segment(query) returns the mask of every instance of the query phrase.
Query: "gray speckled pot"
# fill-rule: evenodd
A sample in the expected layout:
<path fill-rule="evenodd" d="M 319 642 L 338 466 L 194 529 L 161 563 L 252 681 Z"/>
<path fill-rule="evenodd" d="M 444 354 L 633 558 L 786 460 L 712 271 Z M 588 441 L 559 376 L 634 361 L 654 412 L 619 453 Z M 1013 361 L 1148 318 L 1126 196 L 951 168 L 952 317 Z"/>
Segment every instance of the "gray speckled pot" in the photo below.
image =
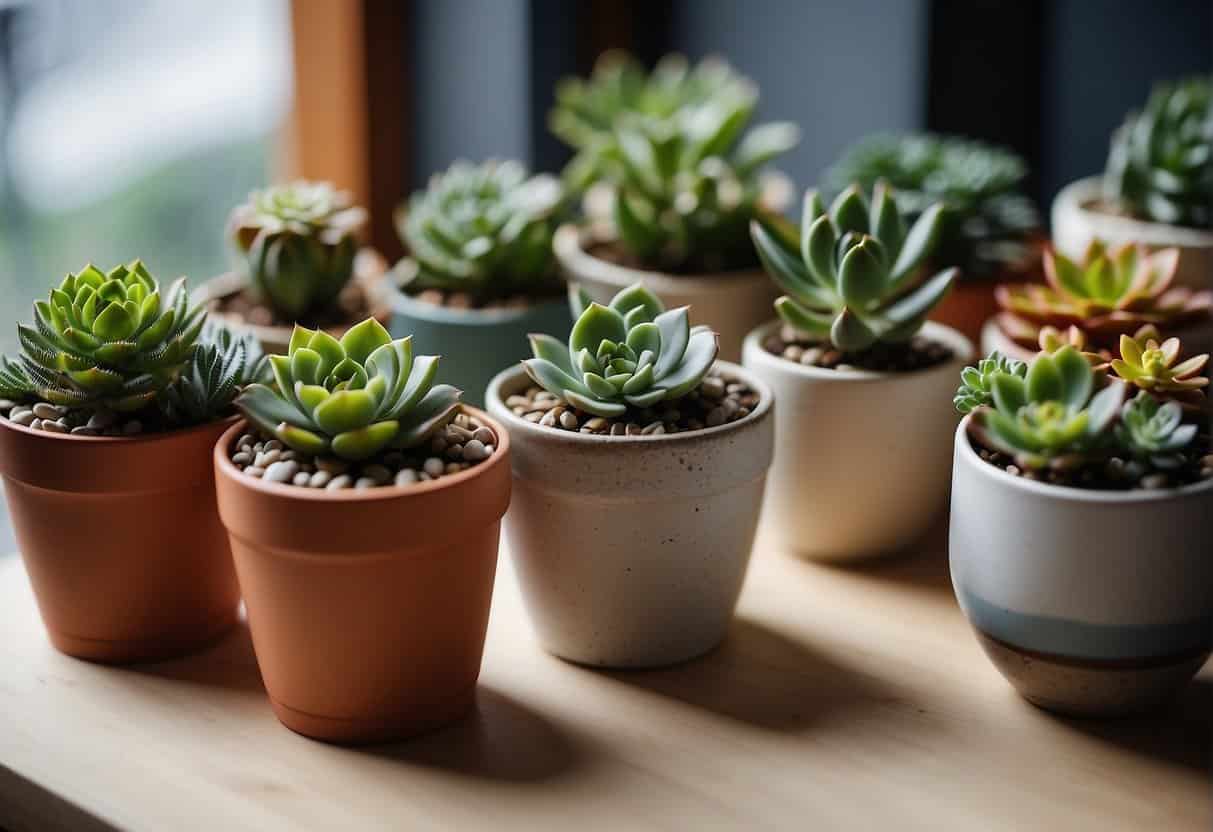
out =
<path fill-rule="evenodd" d="M 767 385 L 736 365 L 721 362 L 717 365 L 726 378 L 741 378 L 761 394 L 755 411 L 737 422 L 693 433 L 657 436 L 607 437 L 566 432 L 532 424 L 513 414 L 503 401 L 532 384 L 521 368 L 511 368 L 495 376 L 486 395 L 489 412 L 510 431 L 515 485 L 505 529 L 526 605 L 541 644 L 550 652 L 578 663 L 609 667 L 651 667 L 681 662 L 711 650 L 723 639 L 744 581 L 773 450 L 772 395 Z"/>
<path fill-rule="evenodd" d="M 955 433 L 949 552 L 954 592 L 993 663 L 1026 699 L 1051 710 L 1084 715 L 1112 715 L 1136 711 L 1157 703 L 1182 688 L 1201 667 L 1213 646 L 1213 560 L 1209 542 L 1213 512 L 1213 481 L 1162 491 L 1097 491 L 1039 483 L 1011 475 L 981 460 L 968 440 L 965 421 Z"/>

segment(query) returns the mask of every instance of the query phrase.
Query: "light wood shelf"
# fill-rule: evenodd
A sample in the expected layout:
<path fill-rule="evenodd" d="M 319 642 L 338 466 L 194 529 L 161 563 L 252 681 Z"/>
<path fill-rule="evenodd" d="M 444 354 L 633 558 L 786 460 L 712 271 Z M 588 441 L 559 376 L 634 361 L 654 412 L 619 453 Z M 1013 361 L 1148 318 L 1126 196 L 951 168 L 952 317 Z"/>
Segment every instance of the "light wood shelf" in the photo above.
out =
<path fill-rule="evenodd" d="M 953 599 L 947 575 L 942 528 L 907 559 L 857 571 L 808 564 L 759 543 L 731 636 L 713 655 L 676 668 L 652 672 L 603 673 L 567 664 L 542 652 L 533 641 L 505 551 L 502 558 L 476 712 L 460 724 L 412 742 L 369 750 L 335 748 L 300 738 L 278 725 L 264 697 L 246 629 L 191 659 L 134 669 L 105 668 L 62 657 L 47 645 L 19 559 L 0 560 L 0 826 L 10 829 L 239 830 L 375 829 L 612 830 L 670 829 L 1127 830 L 1206 831 L 1213 828 L 1209 760 L 1213 721 L 1213 666 L 1208 666 L 1173 707 L 1152 717 L 1105 723 L 1059 719 L 1022 702 L 986 660 Z"/>

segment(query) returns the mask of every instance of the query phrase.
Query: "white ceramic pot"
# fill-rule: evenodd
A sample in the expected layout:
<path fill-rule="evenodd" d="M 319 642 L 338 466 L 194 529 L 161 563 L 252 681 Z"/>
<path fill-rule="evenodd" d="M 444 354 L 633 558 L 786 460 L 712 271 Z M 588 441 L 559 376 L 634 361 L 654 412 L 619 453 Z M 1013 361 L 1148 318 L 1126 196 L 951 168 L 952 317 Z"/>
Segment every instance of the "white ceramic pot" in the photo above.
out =
<path fill-rule="evenodd" d="M 554 250 L 569 283 L 584 289 L 594 301 L 606 304 L 621 290 L 640 281 L 659 297 L 667 308 L 690 306 L 692 324 L 708 324 L 719 334 L 720 359 L 734 362 L 740 360 L 742 340 L 752 328 L 769 318 L 779 292 L 767 274 L 760 268 L 701 275 L 675 275 L 626 267 L 596 257 L 586 251 L 591 242 L 599 242 L 590 231 L 567 225 L 559 229 L 554 239 Z"/>
<path fill-rule="evenodd" d="M 773 320 L 752 332 L 745 340 L 743 365 L 771 387 L 774 393 L 777 451 L 771 473 L 763 521 L 784 548 L 817 560 L 855 561 L 897 552 L 923 535 L 946 504 L 949 478 L 948 457 L 957 416 L 952 404 L 961 369 L 973 359 L 973 345 L 957 331 L 928 321 L 921 334 L 949 346 L 955 356 L 941 365 L 913 373 L 883 373 L 835 370 L 801 365 L 770 353 L 761 344 L 781 323 Z"/>
<path fill-rule="evenodd" d="M 1047 709 L 1076 714 L 1105 715 L 1135 711 L 1166 698 L 1187 683 L 1207 659 L 1213 639 L 1213 559 L 1209 541 L 1213 526 L 1213 480 L 1173 490 L 1117 492 L 1089 490 L 1045 484 L 1013 476 L 983 461 L 973 449 L 963 422 L 955 433 L 949 551 L 953 585 L 958 599 L 992 661 L 1025 698 Z"/>
<path fill-rule="evenodd" d="M 756 409 L 738 421 L 692 433 L 655 436 L 609 437 L 568 432 L 535 425 L 516 416 L 503 401 L 533 384 L 520 367 L 505 370 L 493 379 L 486 394 L 489 412 L 510 431 L 514 479 L 513 498 L 506 519 L 506 533 L 526 606 L 540 643 L 551 653 L 581 664 L 609 667 L 653 667 L 685 661 L 713 649 L 724 637 L 746 574 L 773 449 L 772 396 L 769 388 L 736 365 L 721 362 L 716 366 L 726 378 L 741 378 L 761 395 Z"/>
<path fill-rule="evenodd" d="M 1080 257 L 1091 240 L 1095 237 L 1112 244 L 1136 242 L 1145 244 L 1153 249 L 1175 247 L 1181 251 L 1175 284 L 1203 290 L 1213 286 L 1213 231 L 1204 230 L 1144 221 L 1097 211 L 1092 208 L 1101 196 L 1101 182 L 1098 176 L 1075 181 L 1061 190 L 1053 201 L 1051 212 L 1053 243 L 1060 252 L 1072 257 Z"/>

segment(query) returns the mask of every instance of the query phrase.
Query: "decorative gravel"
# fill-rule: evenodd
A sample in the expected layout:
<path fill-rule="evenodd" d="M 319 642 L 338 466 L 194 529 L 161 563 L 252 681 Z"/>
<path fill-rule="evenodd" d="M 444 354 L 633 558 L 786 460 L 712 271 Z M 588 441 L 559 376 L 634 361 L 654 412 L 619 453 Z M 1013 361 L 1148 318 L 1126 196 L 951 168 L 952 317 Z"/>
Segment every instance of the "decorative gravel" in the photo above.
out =
<path fill-rule="evenodd" d="M 139 418 L 124 416 L 108 411 L 93 411 L 72 410 L 45 402 L 38 402 L 30 406 L 15 403 L 6 399 L 0 399 L 0 419 L 6 419 L 23 426 L 52 433 L 91 436 L 130 436 L 153 431 L 157 426 L 146 425 Z"/>
<path fill-rule="evenodd" d="M 1052 468 L 1040 471 L 1023 469 L 1014 464 L 1013 458 L 1003 453 L 985 448 L 974 442 L 973 447 L 982 459 L 1008 473 L 1026 479 L 1054 484 L 1093 490 L 1130 490 L 1175 488 L 1213 478 L 1213 449 L 1208 435 L 1200 435 L 1185 455 L 1182 463 L 1175 468 L 1163 471 L 1148 468 L 1135 461 L 1112 457 L 1098 464 L 1090 464 L 1075 468 Z"/>
<path fill-rule="evenodd" d="M 341 291 L 335 300 L 328 308 L 312 313 L 301 323 L 312 328 L 332 328 L 362 320 L 373 314 L 372 302 L 364 288 L 357 280 L 352 280 Z M 254 325 L 288 327 L 293 326 L 295 321 L 280 318 L 248 289 L 209 300 L 208 311 L 226 316 L 234 323 L 245 322 Z"/>
<path fill-rule="evenodd" d="M 415 300 L 452 309 L 480 309 L 484 310 L 501 309 L 523 309 L 555 299 L 563 297 L 563 292 L 559 291 L 543 293 L 537 296 L 518 294 L 498 298 L 478 299 L 473 294 L 462 291 L 446 291 L 438 289 L 427 289 L 410 296 Z"/>
<path fill-rule="evenodd" d="M 469 469 L 487 460 L 496 451 L 496 436 L 492 430 L 470 415 L 462 413 L 423 448 L 389 452 L 358 464 L 331 457 L 314 457 L 288 448 L 281 441 L 250 432 L 240 436 L 230 450 L 231 462 L 247 476 L 307 488 L 334 490 L 374 488 L 384 486 L 406 486 L 437 479 Z"/>
<path fill-rule="evenodd" d="M 700 430 L 736 421 L 748 415 L 759 402 L 759 394 L 743 382 L 731 382 L 716 374 L 709 374 L 697 389 L 681 399 L 648 409 L 633 408 L 621 416 L 612 418 L 596 416 L 577 409 L 561 398 L 537 386 L 528 388 L 523 394 L 509 396 L 504 402 L 516 415 L 532 423 L 558 430 L 600 435 L 623 436 L 673 434 Z"/>
<path fill-rule="evenodd" d="M 888 344 L 878 343 L 864 350 L 849 352 L 837 350 L 829 344 L 808 339 L 798 330 L 786 325 L 763 341 L 763 346 L 770 353 L 796 363 L 828 369 L 851 370 L 866 370 L 880 372 L 910 372 L 926 369 L 943 363 L 952 358 L 952 350 L 944 345 L 920 335 L 903 344 Z"/>

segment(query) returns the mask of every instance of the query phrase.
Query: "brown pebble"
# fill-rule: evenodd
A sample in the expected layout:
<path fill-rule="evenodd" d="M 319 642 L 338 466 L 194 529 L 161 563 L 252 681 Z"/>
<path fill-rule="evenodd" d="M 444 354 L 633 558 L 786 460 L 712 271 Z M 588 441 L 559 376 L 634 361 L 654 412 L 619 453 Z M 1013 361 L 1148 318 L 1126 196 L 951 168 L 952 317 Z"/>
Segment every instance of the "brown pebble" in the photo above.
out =
<path fill-rule="evenodd" d="M 392 479 L 393 474 L 387 467 L 380 464 L 371 464 L 362 466 L 362 472 L 363 478 L 369 478 L 377 484 L 384 484 Z"/>
<path fill-rule="evenodd" d="M 478 427 L 470 438 L 477 440 L 486 445 L 495 443 L 496 437 L 493 431 L 487 427 Z"/>
<path fill-rule="evenodd" d="M 539 411 L 533 411 L 525 414 L 523 418 L 527 421 L 534 423 L 539 423 L 545 414 Z"/>
<path fill-rule="evenodd" d="M 478 462 L 488 457 L 489 455 L 488 447 L 484 443 L 477 439 L 473 439 L 463 446 L 462 455 L 463 459 L 469 462 Z"/>
<path fill-rule="evenodd" d="M 608 423 L 607 420 L 601 417 L 594 417 L 586 421 L 582 428 L 591 431 L 599 431 L 607 427 Z"/>
<path fill-rule="evenodd" d="M 434 457 L 427 458 L 423 465 L 423 471 L 431 477 L 439 477 L 445 472 L 445 465 L 441 459 Z M 466 454 L 466 445 L 465 452 Z"/>

